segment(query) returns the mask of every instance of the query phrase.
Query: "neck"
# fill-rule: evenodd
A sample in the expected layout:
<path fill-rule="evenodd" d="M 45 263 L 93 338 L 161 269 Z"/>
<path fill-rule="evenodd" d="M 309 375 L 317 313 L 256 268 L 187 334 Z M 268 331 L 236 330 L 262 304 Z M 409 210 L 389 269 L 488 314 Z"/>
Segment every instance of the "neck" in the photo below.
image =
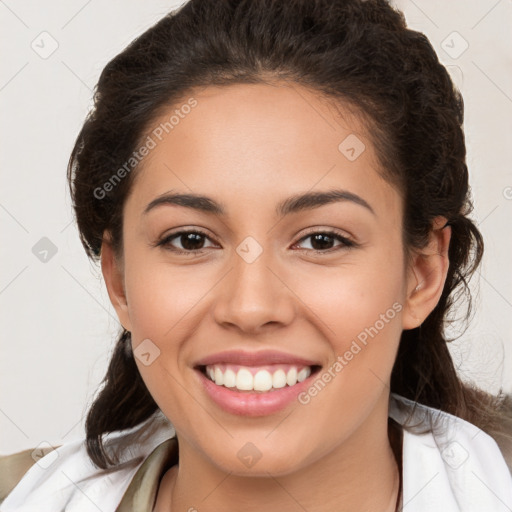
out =
<path fill-rule="evenodd" d="M 237 476 L 206 463 L 191 446 L 179 440 L 180 452 L 180 462 L 164 476 L 166 491 L 159 495 L 155 512 L 180 510 L 210 512 L 226 509 L 228 504 L 230 510 L 292 512 L 302 509 L 311 512 L 352 512 L 357 509 L 372 512 L 395 512 L 400 485 L 400 434 L 392 422 L 388 423 L 387 415 L 379 422 L 377 430 L 374 420 L 362 425 L 349 439 L 325 456 L 297 471 L 281 476 L 255 477 Z"/>

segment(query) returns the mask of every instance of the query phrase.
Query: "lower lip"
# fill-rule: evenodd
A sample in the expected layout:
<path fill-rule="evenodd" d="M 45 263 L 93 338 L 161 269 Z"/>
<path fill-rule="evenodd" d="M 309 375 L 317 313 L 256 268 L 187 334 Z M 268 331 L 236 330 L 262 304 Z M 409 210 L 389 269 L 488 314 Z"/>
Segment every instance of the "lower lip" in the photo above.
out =
<path fill-rule="evenodd" d="M 275 413 L 285 408 L 297 398 L 297 396 L 309 386 L 312 378 L 316 377 L 317 371 L 303 381 L 292 386 L 287 386 L 274 390 L 262 393 L 251 393 L 246 391 L 242 392 L 234 390 L 221 385 L 217 385 L 199 370 L 195 370 L 199 375 L 202 385 L 208 395 L 216 404 L 229 413 L 245 416 L 263 416 Z"/>

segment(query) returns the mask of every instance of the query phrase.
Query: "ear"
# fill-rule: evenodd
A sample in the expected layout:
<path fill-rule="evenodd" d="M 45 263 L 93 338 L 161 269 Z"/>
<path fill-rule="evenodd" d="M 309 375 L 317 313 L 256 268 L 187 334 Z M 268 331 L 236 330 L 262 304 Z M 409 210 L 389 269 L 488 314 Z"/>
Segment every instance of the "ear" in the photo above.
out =
<path fill-rule="evenodd" d="M 101 252 L 101 268 L 110 300 L 116 311 L 120 322 L 126 331 L 131 331 L 131 323 L 129 318 L 128 307 L 124 285 L 123 270 L 121 264 L 116 257 L 111 242 L 110 234 L 106 231 L 103 237 Z"/>
<path fill-rule="evenodd" d="M 451 235 L 451 227 L 446 225 L 447 219 L 440 216 L 434 219 L 429 238 L 429 242 L 425 248 L 416 251 L 407 271 L 407 288 L 403 314 L 402 318 L 404 330 L 411 329 L 420 326 L 437 304 L 442 294 L 449 266 L 448 252 Z"/>

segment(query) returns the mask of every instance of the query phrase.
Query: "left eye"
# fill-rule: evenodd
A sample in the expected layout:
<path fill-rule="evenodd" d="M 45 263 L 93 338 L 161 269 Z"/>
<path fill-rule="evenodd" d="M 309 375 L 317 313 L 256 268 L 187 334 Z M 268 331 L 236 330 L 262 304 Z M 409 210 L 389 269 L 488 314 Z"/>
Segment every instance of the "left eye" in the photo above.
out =
<path fill-rule="evenodd" d="M 335 232 L 315 232 L 307 235 L 297 242 L 297 244 L 306 240 L 311 239 L 310 246 L 307 250 L 312 250 L 318 252 L 326 252 L 332 250 L 336 250 L 336 247 L 332 247 L 332 243 L 337 239 L 340 243 L 337 247 L 352 247 L 356 245 L 353 241 Z"/>

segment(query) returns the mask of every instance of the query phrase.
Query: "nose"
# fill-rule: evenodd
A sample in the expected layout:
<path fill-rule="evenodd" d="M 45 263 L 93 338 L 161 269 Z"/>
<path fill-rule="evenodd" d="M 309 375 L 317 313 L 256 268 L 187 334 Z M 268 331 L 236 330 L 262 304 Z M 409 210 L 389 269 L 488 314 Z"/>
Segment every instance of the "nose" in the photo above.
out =
<path fill-rule="evenodd" d="M 251 262 L 245 259 L 236 252 L 233 256 L 233 267 L 220 284 L 217 299 L 214 305 L 213 315 L 217 323 L 226 328 L 234 328 L 245 333 L 256 334 L 261 333 L 269 329 L 282 327 L 291 324 L 295 313 L 294 295 L 287 283 L 285 272 L 280 272 L 273 263 L 269 250 L 264 250 L 256 260 Z"/>

